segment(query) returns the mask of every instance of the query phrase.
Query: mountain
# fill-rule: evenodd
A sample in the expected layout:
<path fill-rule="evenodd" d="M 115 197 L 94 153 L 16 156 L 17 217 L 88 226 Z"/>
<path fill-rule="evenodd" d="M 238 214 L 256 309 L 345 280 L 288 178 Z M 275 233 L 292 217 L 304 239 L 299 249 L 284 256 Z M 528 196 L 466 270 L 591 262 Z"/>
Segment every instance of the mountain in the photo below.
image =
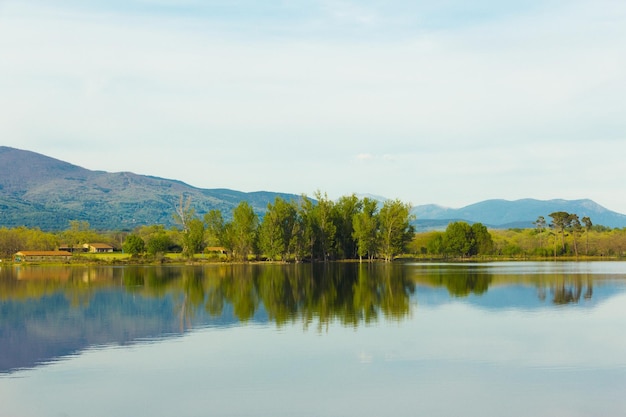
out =
<path fill-rule="evenodd" d="M 461 220 L 471 223 L 479 222 L 494 228 L 523 228 L 534 227 L 533 223 L 539 216 L 543 216 L 549 223 L 550 219 L 549 214 L 558 211 L 563 211 L 576 214 L 581 218 L 587 216 L 592 220 L 593 224 L 616 228 L 626 227 L 626 215 L 609 210 L 589 199 L 572 200 L 553 199 L 549 200 L 524 199 L 512 201 L 496 199 L 480 202 L 457 209 L 443 207 L 435 205 L 423 205 L 414 207 L 412 212 L 417 218 L 418 230 L 445 228 L 449 222 Z"/>
<path fill-rule="evenodd" d="M 260 216 L 266 211 L 267 204 L 279 196 L 287 200 L 300 199 L 298 195 L 260 191 L 247 193 L 226 189 L 200 189 L 178 181 L 126 172 L 112 173 L 90 170 L 33 152 L 0 146 L 0 226 L 13 227 L 19 226 L 38 227 L 44 230 L 58 230 L 67 229 L 69 220 L 86 220 L 93 228 L 106 230 L 131 229 L 138 225 L 155 224 L 172 225 L 175 208 L 183 195 L 191 198 L 192 206 L 199 215 L 218 208 L 227 218 L 239 202 L 246 200 Z"/>
<path fill-rule="evenodd" d="M 67 228 L 70 220 L 86 220 L 94 229 L 107 230 L 132 229 L 139 225 L 154 224 L 173 225 L 173 213 L 182 196 L 191 198 L 193 208 L 201 215 L 213 209 L 220 209 L 225 217 L 229 218 L 234 208 L 242 201 L 247 201 L 259 216 L 264 214 L 268 204 L 278 196 L 286 200 L 299 200 L 301 196 L 291 194 L 261 191 L 248 193 L 225 189 L 202 189 L 174 180 L 125 172 L 112 173 L 101 171 L 93 171 L 30 151 L 0 146 L 0 227 L 38 227 L 44 230 L 62 230 Z M 609 210 L 590 200 L 546 200 L 523 199 L 514 201 L 500 200 L 487 200 L 458 209 L 448 208 L 432 204 L 413 207 L 412 213 L 418 218 L 415 222 L 418 231 L 443 229 L 452 221 L 480 222 L 492 228 L 533 227 L 533 223 L 540 215 L 550 221 L 549 214 L 556 211 L 564 211 L 590 217 L 593 223 L 610 227 L 626 227 L 626 216 Z M 385 197 L 367 196 L 382 202 Z"/>

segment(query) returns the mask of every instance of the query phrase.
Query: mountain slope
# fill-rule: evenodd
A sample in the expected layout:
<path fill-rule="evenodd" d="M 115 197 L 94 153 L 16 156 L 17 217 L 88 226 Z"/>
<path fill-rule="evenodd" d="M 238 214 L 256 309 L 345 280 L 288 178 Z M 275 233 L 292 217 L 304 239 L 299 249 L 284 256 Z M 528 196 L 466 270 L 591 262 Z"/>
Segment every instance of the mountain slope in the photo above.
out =
<path fill-rule="evenodd" d="M 169 226 L 173 224 L 173 214 L 181 196 L 191 197 L 192 206 L 200 215 L 216 208 L 222 211 L 225 217 L 229 216 L 233 208 L 243 200 L 248 201 L 258 214 L 264 213 L 268 204 L 278 196 L 288 200 L 301 198 L 291 194 L 264 192 L 245 193 L 226 189 L 200 189 L 179 181 L 134 174 L 129 172 L 111 173 L 100 171 L 92 171 L 36 153 L 7 147 L 0 147 L 0 164 L 3 168 L 0 172 L 0 226 L 14 227 L 19 226 L 39 227 L 45 230 L 58 230 L 67 228 L 69 220 L 87 220 L 92 227 L 99 229 L 130 229 L 143 224 L 162 224 Z"/>
<path fill-rule="evenodd" d="M 411 213 L 416 215 L 419 222 L 425 224 L 432 221 L 461 220 L 472 222 L 479 222 L 492 227 L 533 227 L 533 223 L 539 216 L 543 216 L 549 223 L 550 219 L 549 214 L 558 211 L 563 211 L 576 214 L 581 218 L 585 216 L 590 217 L 593 223 L 610 227 L 626 227 L 626 215 L 611 211 L 588 199 L 576 200 L 564 200 L 560 199 L 548 200 L 524 199 L 513 201 L 495 199 L 480 202 L 457 209 L 448 208 L 432 205 L 416 206 Z"/>

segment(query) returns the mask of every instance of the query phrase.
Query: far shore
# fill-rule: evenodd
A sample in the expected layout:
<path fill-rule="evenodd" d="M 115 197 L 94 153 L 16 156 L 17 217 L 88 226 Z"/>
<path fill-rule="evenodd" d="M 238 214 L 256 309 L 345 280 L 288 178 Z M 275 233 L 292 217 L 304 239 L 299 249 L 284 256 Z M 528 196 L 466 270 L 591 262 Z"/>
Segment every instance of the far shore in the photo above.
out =
<path fill-rule="evenodd" d="M 78 255 L 73 257 L 70 261 L 18 262 L 11 260 L 0 260 L 0 266 L 97 266 L 131 266 L 136 265 L 159 266 L 169 265 L 173 266 L 182 265 L 256 265 L 285 265 L 297 263 L 316 263 L 323 264 L 325 261 L 313 261 L 307 260 L 299 262 L 291 261 L 277 261 L 258 259 L 251 259 L 247 262 L 231 260 L 224 256 L 219 256 L 198 254 L 192 259 L 183 258 L 180 253 L 169 253 L 159 258 L 145 256 L 139 257 L 133 257 L 129 254 L 117 253 Z M 394 258 L 393 263 L 408 262 L 439 263 L 469 263 L 492 262 L 607 262 L 622 261 L 626 258 L 614 256 L 586 256 L 532 257 L 491 256 L 453 258 L 451 257 L 445 258 L 441 257 L 404 255 Z M 345 260 L 331 260 L 326 262 L 376 264 L 383 264 L 388 263 L 381 259 L 368 260 L 349 259 Z"/>

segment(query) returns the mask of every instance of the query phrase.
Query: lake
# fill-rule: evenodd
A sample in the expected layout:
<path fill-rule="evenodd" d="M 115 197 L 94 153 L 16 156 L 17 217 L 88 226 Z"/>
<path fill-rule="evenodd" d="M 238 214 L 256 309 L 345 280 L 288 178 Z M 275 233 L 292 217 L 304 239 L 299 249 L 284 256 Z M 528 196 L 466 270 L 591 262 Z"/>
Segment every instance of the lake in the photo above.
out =
<path fill-rule="evenodd" d="M 395 416 L 625 416 L 626 408 L 626 262 L 519 262 L 448 264 L 441 263 L 252 265 L 82 267 L 0 266 L 0 417 L 123 416 Z"/>

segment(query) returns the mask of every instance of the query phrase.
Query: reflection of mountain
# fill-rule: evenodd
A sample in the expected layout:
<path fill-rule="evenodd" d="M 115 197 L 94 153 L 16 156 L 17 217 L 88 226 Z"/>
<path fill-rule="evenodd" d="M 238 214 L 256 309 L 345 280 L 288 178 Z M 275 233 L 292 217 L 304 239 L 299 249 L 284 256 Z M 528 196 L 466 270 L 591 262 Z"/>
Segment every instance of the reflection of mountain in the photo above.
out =
<path fill-rule="evenodd" d="M 76 304 L 67 298 L 67 294 L 59 293 L 34 300 L 1 302 L 0 307 L 0 372 L 5 372 L 15 369 L 32 367 L 40 363 L 67 356 L 89 347 L 114 344 L 124 345 L 139 340 L 181 335 L 179 318 L 175 312 L 175 303 L 171 295 L 160 298 L 138 296 L 119 288 L 106 288 L 98 291 L 82 303 Z M 239 321 L 232 315 L 232 309 L 226 308 L 221 316 L 212 318 L 200 311 L 193 325 L 204 326 L 230 326 Z M 266 320 L 260 312 L 256 317 L 260 320 Z"/>
<path fill-rule="evenodd" d="M 320 329 L 332 321 L 355 327 L 376 320 L 382 316 L 398 320 L 407 318 L 412 304 L 421 309 L 456 302 L 461 302 L 490 310 L 551 308 L 556 304 L 568 302 L 584 307 L 591 307 L 624 291 L 623 281 L 595 281 L 590 288 L 591 275 L 506 275 L 489 273 L 489 269 L 464 266 L 429 266 L 333 264 L 329 265 L 224 265 L 204 268 L 184 267 L 165 267 L 0 269 L 0 373 L 56 360 L 94 346 L 116 344 L 123 345 L 142 340 L 180 336 L 186 329 L 210 326 L 225 327 L 237 325 L 242 322 L 282 325 L 299 321 L 307 325 L 316 323 Z"/>

